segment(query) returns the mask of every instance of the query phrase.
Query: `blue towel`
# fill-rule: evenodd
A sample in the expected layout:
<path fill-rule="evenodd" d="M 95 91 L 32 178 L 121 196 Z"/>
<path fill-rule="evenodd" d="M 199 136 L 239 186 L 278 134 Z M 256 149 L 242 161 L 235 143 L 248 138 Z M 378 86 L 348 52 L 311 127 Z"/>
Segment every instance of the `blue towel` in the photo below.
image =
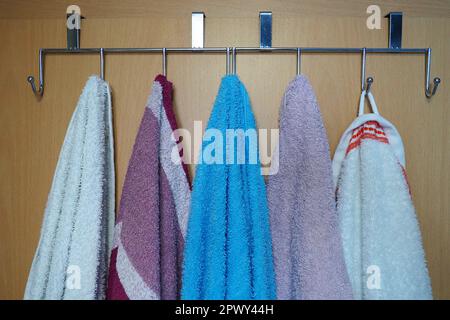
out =
<path fill-rule="evenodd" d="M 257 142 L 250 148 L 255 141 L 245 136 L 245 153 L 239 152 L 237 138 L 227 139 L 227 129 L 240 129 L 246 133 L 252 131 L 256 132 L 256 126 L 247 91 L 237 76 L 229 75 L 223 78 L 203 140 L 202 151 L 202 162 L 197 165 L 193 188 L 192 201 L 185 247 L 181 299 L 275 299 L 276 295 L 272 249 L 265 184 L 261 171 L 258 155 Z M 245 164 L 237 155 L 245 154 Z M 232 157 L 228 151 L 235 150 Z M 221 145 L 220 133 L 223 138 Z M 251 162 L 253 156 L 256 160 Z"/>

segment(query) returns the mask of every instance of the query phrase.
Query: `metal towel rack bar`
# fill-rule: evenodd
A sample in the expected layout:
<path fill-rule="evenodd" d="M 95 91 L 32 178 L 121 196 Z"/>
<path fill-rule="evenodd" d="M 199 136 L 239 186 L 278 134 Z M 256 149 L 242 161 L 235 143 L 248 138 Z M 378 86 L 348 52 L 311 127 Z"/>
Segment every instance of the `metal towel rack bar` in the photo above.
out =
<path fill-rule="evenodd" d="M 163 55 L 163 73 L 166 73 L 166 55 L 170 53 L 226 53 L 226 69 L 228 74 L 230 67 L 230 50 L 232 53 L 232 67 L 233 73 L 236 73 L 236 55 L 239 53 L 292 53 L 297 55 L 297 73 L 300 73 L 300 54 L 325 53 L 346 54 L 357 53 L 361 54 L 365 50 L 366 54 L 422 54 L 425 58 L 426 77 L 425 78 L 425 93 L 427 98 L 431 98 L 435 94 L 440 83 L 440 78 L 436 77 L 433 81 L 433 87 L 431 88 L 430 78 L 431 70 L 431 48 L 359 48 L 295 47 L 273 47 L 269 48 L 265 47 L 218 47 L 202 48 L 180 47 L 172 48 L 81 48 L 76 50 L 63 48 L 41 48 L 39 51 L 39 90 L 36 86 L 35 81 L 33 76 L 28 76 L 28 80 L 34 93 L 39 96 L 43 96 L 44 86 L 44 57 L 48 54 L 100 54 L 100 75 L 104 78 L 104 56 L 107 54 L 130 53 L 159 53 Z"/>

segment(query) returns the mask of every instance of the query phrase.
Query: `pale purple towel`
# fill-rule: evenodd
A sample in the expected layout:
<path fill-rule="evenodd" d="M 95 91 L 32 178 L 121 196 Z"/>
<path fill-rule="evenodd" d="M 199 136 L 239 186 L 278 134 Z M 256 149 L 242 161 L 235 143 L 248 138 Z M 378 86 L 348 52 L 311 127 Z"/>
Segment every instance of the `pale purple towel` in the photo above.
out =
<path fill-rule="evenodd" d="M 331 163 L 328 140 L 312 87 L 306 77 L 299 75 L 289 84 L 283 99 L 280 114 L 279 168 L 277 174 L 269 176 L 267 192 L 269 203 L 278 299 L 352 299 L 352 293 L 344 262 L 334 196 Z"/>

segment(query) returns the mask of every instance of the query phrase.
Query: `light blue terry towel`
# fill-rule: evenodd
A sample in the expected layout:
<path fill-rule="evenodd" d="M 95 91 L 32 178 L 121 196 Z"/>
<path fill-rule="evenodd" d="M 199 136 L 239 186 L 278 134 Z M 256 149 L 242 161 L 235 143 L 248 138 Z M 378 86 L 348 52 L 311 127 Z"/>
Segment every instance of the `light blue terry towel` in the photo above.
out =
<path fill-rule="evenodd" d="M 245 88 L 237 76 L 229 75 L 223 78 L 203 140 L 201 163 L 197 164 L 196 175 L 194 181 L 190 216 L 185 247 L 181 299 L 275 299 L 276 293 L 268 210 L 265 185 L 258 158 L 255 120 L 252 112 L 248 95 Z M 245 153 L 239 147 L 245 140 Z M 233 138 L 229 138 L 232 133 L 237 133 Z M 226 129 L 241 129 L 236 131 Z"/>

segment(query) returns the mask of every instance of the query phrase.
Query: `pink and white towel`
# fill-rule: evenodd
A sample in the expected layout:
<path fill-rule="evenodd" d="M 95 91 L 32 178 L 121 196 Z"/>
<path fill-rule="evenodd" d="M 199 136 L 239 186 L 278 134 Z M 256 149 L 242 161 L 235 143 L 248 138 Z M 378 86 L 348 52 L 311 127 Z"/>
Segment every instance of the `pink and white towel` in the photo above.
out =
<path fill-rule="evenodd" d="M 182 258 L 190 200 L 190 188 L 188 174 L 179 152 L 171 152 L 178 149 L 177 138 L 173 132 L 177 127 L 172 105 L 172 85 L 164 76 L 158 75 L 155 80 L 136 139 L 125 180 L 120 205 L 120 210 L 115 232 L 115 242 L 111 257 L 110 271 L 108 283 L 107 299 L 124 299 L 153 300 L 166 299 L 173 300 L 179 298 Z"/>

